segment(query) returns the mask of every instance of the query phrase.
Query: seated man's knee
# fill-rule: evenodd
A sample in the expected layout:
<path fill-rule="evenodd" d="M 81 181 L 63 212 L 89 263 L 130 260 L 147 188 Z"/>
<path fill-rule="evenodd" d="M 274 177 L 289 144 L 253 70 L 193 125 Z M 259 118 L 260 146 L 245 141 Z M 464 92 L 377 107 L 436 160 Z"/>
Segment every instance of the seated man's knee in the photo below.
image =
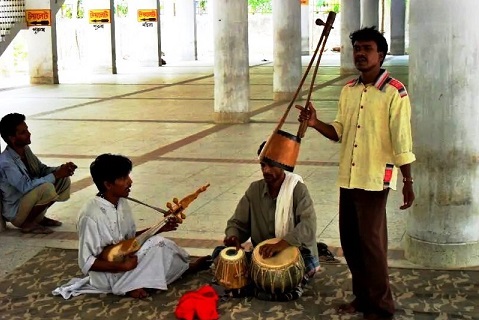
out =
<path fill-rule="evenodd" d="M 33 193 L 33 197 L 35 198 L 35 205 L 44 205 L 48 204 L 57 200 L 58 196 L 54 184 L 50 183 L 43 183 L 35 188 L 31 191 L 29 193 Z"/>
<path fill-rule="evenodd" d="M 56 193 L 57 193 L 59 197 L 58 197 L 57 201 L 64 202 L 62 201 L 67 201 L 70 197 L 70 193 L 71 181 L 70 177 L 66 177 L 57 181 L 55 184 Z"/>
<path fill-rule="evenodd" d="M 54 192 L 56 193 L 54 184 L 52 183 L 47 183 L 49 182 L 45 183 L 44 183 L 35 188 L 34 190 L 36 189 L 40 190 L 41 193 L 50 193 Z"/>

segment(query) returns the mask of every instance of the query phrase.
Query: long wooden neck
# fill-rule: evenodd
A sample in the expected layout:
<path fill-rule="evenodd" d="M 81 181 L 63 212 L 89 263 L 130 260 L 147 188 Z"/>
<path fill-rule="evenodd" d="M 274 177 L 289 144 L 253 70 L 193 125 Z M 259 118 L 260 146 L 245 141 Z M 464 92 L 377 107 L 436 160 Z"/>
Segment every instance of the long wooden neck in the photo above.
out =
<path fill-rule="evenodd" d="M 168 221 L 171 217 L 171 215 L 175 215 L 173 213 L 169 215 L 168 215 L 162 220 L 157 224 L 147 230 L 138 236 L 136 238 L 137 243 L 138 242 L 140 246 L 147 240 L 151 237 L 155 235 Z"/>
<path fill-rule="evenodd" d="M 193 193 L 187 196 L 178 202 L 176 198 L 173 200 L 174 204 L 168 203 L 166 204 L 169 209 L 169 214 L 166 215 L 164 219 L 135 238 L 135 239 L 140 246 L 147 240 L 158 232 L 168 221 L 172 216 L 182 216 L 181 219 L 185 218 L 183 212 L 188 206 L 191 202 L 197 198 L 200 193 L 205 191 L 209 186 L 208 184 L 201 187 Z M 128 199 L 164 213 L 165 211 L 159 208 L 154 207 L 132 198 L 128 198 Z"/>
<path fill-rule="evenodd" d="M 140 246 L 144 244 L 144 242 L 154 235 L 167 223 L 168 217 L 161 221 L 156 225 L 150 228 L 138 236 L 136 238 L 137 243 L 138 242 Z"/>

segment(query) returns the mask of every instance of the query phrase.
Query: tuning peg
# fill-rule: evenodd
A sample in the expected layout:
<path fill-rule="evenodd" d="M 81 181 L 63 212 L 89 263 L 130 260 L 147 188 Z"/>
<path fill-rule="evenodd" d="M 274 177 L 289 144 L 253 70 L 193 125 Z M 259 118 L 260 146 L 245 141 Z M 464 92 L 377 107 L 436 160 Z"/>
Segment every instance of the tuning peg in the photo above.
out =
<path fill-rule="evenodd" d="M 183 213 L 181 213 L 181 219 L 186 219 L 186 215 Z"/>
<path fill-rule="evenodd" d="M 172 204 L 169 202 L 168 201 L 166 205 L 168 209 L 169 208 L 170 210 L 174 209 L 172 207 Z"/>
<path fill-rule="evenodd" d="M 316 18 L 315 24 L 319 26 L 325 26 L 326 24 L 322 19 L 318 18 L 317 20 Z M 331 27 L 331 29 L 334 29 L 334 27 Z"/>
<path fill-rule="evenodd" d="M 179 205 L 179 201 L 178 198 L 174 197 L 176 198 L 173 198 L 173 202 L 177 205 Z"/>

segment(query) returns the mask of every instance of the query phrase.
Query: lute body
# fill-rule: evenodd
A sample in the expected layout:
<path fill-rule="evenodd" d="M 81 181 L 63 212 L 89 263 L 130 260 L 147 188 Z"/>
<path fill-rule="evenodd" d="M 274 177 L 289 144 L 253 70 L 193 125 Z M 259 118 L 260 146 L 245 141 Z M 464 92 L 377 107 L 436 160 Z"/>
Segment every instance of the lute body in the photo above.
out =
<path fill-rule="evenodd" d="M 110 245 L 104 248 L 99 257 L 100 259 L 112 262 L 120 262 L 124 260 L 126 256 L 130 255 L 137 252 L 141 248 L 141 244 L 137 241 L 137 238 L 133 238 L 131 239 L 124 240 L 116 244 Z"/>

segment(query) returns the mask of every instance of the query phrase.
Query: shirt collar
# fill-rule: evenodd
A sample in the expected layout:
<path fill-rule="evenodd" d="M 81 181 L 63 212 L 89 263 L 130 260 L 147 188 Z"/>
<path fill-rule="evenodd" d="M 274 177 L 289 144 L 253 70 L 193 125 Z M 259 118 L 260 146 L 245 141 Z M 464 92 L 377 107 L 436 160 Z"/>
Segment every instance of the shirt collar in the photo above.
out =
<path fill-rule="evenodd" d="M 263 186 L 262 191 L 262 196 L 264 197 L 269 196 L 269 191 L 266 183 L 263 178 L 262 182 Z"/>
<path fill-rule="evenodd" d="M 374 87 L 375 87 L 379 90 L 381 90 L 385 82 L 389 77 L 389 75 L 388 71 L 384 69 L 380 69 L 380 72 L 375 82 L 374 83 Z M 358 77 L 349 82 L 349 86 L 352 87 L 361 83 L 362 83 L 361 78 L 362 77 Z"/>
<path fill-rule="evenodd" d="M 99 195 L 97 194 L 96 198 L 98 202 L 99 202 L 105 206 L 113 209 L 117 209 L 117 207 L 115 207 L 115 205 L 110 202 Z M 118 206 L 120 205 L 120 201 L 119 200 Z"/>
<path fill-rule="evenodd" d="M 7 145 L 7 147 L 5 149 L 6 153 L 7 151 L 13 159 L 16 160 L 20 159 L 20 156 L 14 149 Z"/>

